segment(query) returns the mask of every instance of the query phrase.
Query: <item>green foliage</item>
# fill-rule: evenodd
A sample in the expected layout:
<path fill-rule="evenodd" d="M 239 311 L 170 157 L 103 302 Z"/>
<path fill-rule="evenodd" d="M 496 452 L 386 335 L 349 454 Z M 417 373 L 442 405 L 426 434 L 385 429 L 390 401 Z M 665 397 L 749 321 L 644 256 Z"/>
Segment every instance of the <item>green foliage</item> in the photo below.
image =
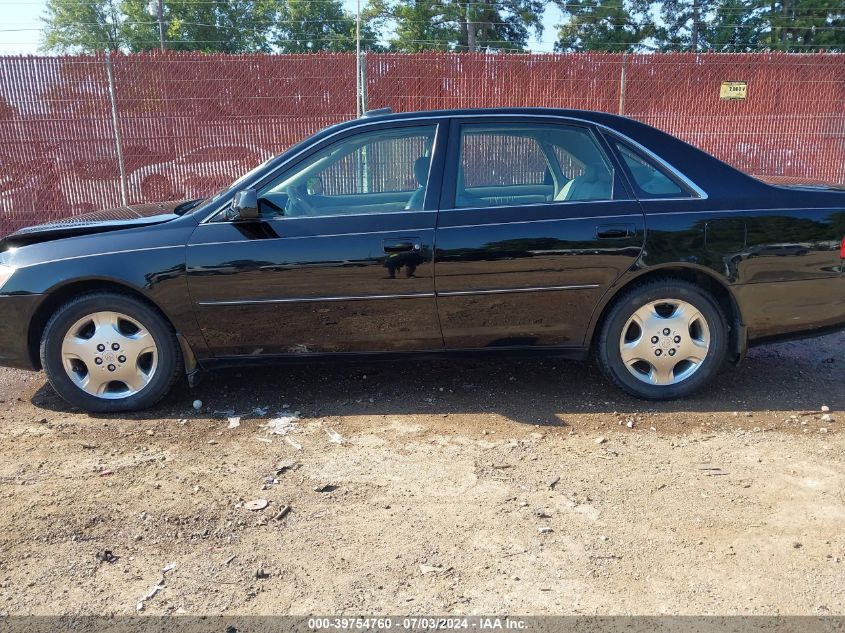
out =
<path fill-rule="evenodd" d="M 546 2 L 542 0 L 478 0 L 470 2 L 453 0 L 372 0 L 366 12 L 367 17 L 379 23 L 392 26 L 394 33 L 390 40 L 389 49 L 404 52 L 415 52 L 425 50 L 488 51 L 496 50 L 523 51 L 532 32 L 538 36 L 542 33 L 542 18 Z"/>
<path fill-rule="evenodd" d="M 344 11 L 340 2 L 313 2 L 309 0 L 288 0 L 280 4 L 278 24 L 273 42 L 279 52 L 294 53 L 302 53 L 320 50 L 333 51 L 354 51 L 356 47 L 356 21 L 354 16 L 348 14 Z M 363 50 L 373 50 L 377 48 L 378 34 L 371 26 L 362 21 L 361 39 Z"/>
<path fill-rule="evenodd" d="M 86 2 L 82 0 L 48 0 L 46 7 L 44 45 L 44 49 L 74 52 L 90 52 L 107 49 L 116 50 L 126 45 L 125 34 L 123 30 L 123 19 L 118 0 L 104 0 L 97 2 Z"/>
<path fill-rule="evenodd" d="M 589 50 L 620 51 L 689 51 L 749 52 L 767 49 L 805 52 L 815 48 L 838 51 L 845 51 L 845 5 L 839 0 L 659 0 L 653 3 L 646 0 L 557 0 L 566 20 L 559 28 L 557 50 L 566 51 Z"/>
<path fill-rule="evenodd" d="M 233 53 L 246 52 L 273 52 L 296 53 L 316 51 L 355 51 L 355 18 L 344 11 L 341 0 L 226 0 L 197 2 L 193 0 L 165 0 L 163 14 L 167 49 Z M 61 52 L 92 52 L 105 49 L 135 51 L 160 48 L 158 16 L 152 12 L 149 0 L 48 0 L 43 49 Z M 365 48 L 375 48 L 379 35 L 364 24 L 362 42 Z"/>
<path fill-rule="evenodd" d="M 556 50 L 567 52 L 574 51 L 593 50 L 615 52 L 637 51 L 649 48 L 647 39 L 655 35 L 656 29 L 653 21 L 649 14 L 650 3 L 645 0 L 558 0 L 558 4 L 567 21 L 558 27 L 558 40 L 555 46 Z"/>

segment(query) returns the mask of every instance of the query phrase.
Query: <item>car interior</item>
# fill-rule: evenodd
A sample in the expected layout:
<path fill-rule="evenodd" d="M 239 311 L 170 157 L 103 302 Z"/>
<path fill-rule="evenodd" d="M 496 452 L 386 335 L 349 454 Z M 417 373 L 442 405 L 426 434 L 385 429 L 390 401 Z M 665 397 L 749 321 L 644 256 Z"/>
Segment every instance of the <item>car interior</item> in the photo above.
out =
<path fill-rule="evenodd" d="M 480 208 L 574 201 L 610 200 L 613 196 L 613 171 L 588 130 L 574 126 L 547 125 L 514 127 L 500 125 L 468 125 L 463 127 L 455 197 L 455 208 Z M 392 212 L 423 209 L 431 161 L 434 126 L 361 134 L 339 142 L 325 149 L 259 192 L 259 205 L 262 215 L 270 217 L 299 217 Z"/>

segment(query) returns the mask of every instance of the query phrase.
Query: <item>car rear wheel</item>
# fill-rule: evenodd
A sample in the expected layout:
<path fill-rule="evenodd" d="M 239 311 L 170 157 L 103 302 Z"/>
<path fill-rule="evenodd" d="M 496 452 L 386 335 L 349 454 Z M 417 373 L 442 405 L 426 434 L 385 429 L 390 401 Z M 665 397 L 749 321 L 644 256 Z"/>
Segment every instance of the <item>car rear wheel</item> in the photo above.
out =
<path fill-rule="evenodd" d="M 117 293 L 102 292 L 84 295 L 63 305 L 48 322 L 41 341 L 41 361 L 50 384 L 70 404 L 94 412 L 114 412 L 144 409 L 155 404 L 169 391 L 182 370 L 182 359 L 177 340 L 169 323 L 152 307 L 133 297 Z"/>
<path fill-rule="evenodd" d="M 710 294 L 694 284 L 680 280 L 664 279 L 643 284 L 624 295 L 613 305 L 602 326 L 596 351 L 599 365 L 607 377 L 623 390 L 640 398 L 659 400 L 679 398 L 691 394 L 712 378 L 723 364 L 727 348 L 727 327 L 724 315 L 719 305 Z"/>

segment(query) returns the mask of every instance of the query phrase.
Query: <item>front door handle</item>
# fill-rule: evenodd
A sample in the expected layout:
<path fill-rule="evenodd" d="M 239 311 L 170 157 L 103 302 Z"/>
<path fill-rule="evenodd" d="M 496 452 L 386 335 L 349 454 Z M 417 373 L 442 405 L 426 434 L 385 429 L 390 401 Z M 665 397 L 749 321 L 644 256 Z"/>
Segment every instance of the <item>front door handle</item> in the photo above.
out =
<path fill-rule="evenodd" d="M 610 224 L 606 225 L 601 225 L 596 228 L 596 237 L 599 239 L 618 239 L 630 237 L 633 233 L 633 227 L 628 224 Z"/>
<path fill-rule="evenodd" d="M 421 243 L 419 238 L 411 237 L 401 237 L 403 238 L 387 239 L 383 240 L 383 249 L 385 253 L 396 253 L 418 251 L 421 249 Z"/>

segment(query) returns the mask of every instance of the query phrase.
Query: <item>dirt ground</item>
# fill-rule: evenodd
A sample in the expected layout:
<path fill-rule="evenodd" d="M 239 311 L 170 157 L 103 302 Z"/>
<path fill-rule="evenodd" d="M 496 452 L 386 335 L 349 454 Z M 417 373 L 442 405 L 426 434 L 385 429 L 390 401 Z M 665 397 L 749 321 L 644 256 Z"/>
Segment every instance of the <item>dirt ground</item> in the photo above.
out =
<path fill-rule="evenodd" d="M 740 368 L 728 367 L 704 394 L 677 403 L 646 403 L 621 395 L 589 364 L 505 359 L 297 366 L 272 370 L 227 371 L 211 375 L 194 391 L 182 386 L 154 411 L 126 417 L 93 417 L 67 408 L 38 374 L 0 370 L 0 614 L 271 614 L 843 614 L 845 604 L 845 332 L 818 339 L 756 348 Z M 279 420 L 272 435 L 267 421 L 299 412 L 299 421 Z M 267 500 L 265 509 L 248 509 L 255 500 Z"/>

